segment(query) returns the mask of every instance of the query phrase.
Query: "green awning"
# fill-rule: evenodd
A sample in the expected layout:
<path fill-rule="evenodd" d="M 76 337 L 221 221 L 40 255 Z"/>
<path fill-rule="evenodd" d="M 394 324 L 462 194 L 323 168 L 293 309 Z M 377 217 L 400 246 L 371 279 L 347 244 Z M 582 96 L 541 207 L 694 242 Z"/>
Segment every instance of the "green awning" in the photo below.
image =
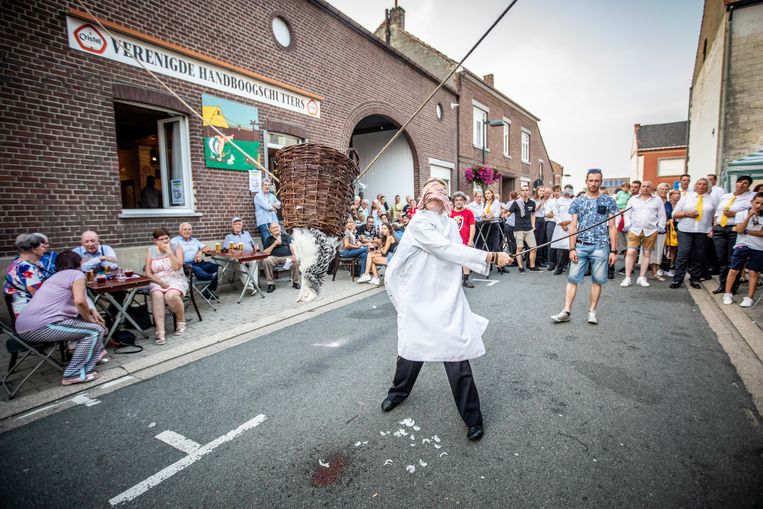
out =
<path fill-rule="evenodd" d="M 763 150 L 759 151 L 744 157 L 740 158 L 728 163 L 727 168 L 728 171 L 733 171 L 736 175 L 745 171 L 763 170 Z"/>

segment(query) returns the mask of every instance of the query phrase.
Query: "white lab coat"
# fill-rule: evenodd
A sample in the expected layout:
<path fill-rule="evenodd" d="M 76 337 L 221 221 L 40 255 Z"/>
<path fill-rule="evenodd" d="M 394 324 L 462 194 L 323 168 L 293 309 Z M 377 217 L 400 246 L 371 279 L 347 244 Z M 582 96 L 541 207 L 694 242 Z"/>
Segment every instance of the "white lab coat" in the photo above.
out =
<path fill-rule="evenodd" d="M 481 274 L 487 274 L 488 266 L 485 262 L 486 252 L 463 245 L 456 222 L 446 215 L 420 209 L 410 222 L 394 256 L 387 267 L 385 275 L 385 286 L 398 315 L 398 355 L 410 361 L 462 361 L 482 356 L 485 352 L 482 335 L 488 325 L 488 320 L 472 312 L 462 289 L 462 266 Z"/>

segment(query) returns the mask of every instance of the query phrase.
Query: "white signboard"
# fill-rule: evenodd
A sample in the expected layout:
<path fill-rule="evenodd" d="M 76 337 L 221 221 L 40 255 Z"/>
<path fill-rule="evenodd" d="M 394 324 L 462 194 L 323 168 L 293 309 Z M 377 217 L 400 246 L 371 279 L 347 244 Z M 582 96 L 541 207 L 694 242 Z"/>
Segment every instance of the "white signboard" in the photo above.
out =
<path fill-rule="evenodd" d="M 171 179 L 171 184 L 170 188 L 171 194 L 171 199 L 172 205 L 184 205 L 185 202 L 183 190 L 183 179 Z"/>
<path fill-rule="evenodd" d="M 111 30 L 114 38 L 110 37 L 95 23 L 67 16 L 69 45 L 73 49 L 140 68 L 136 58 L 154 73 L 166 75 L 214 89 L 316 118 L 320 118 L 320 101 L 252 78 L 224 68 Z"/>
<path fill-rule="evenodd" d="M 261 188 L 262 179 L 261 170 L 249 170 L 249 184 L 250 192 L 255 193 L 259 192 Z"/>

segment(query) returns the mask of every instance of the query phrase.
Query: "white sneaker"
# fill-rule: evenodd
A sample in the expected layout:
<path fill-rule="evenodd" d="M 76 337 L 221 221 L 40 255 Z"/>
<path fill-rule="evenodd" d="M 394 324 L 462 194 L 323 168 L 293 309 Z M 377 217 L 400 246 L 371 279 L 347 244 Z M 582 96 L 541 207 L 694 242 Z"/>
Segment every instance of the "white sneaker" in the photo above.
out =
<path fill-rule="evenodd" d="M 559 323 L 566 322 L 570 321 L 570 313 L 564 310 L 559 313 L 550 317 L 555 322 Z"/>
<path fill-rule="evenodd" d="M 629 277 L 625 277 L 621 283 L 620 286 L 623 287 L 628 287 L 632 285 L 632 279 Z"/>
<path fill-rule="evenodd" d="M 372 278 L 371 278 L 370 274 L 365 273 L 361 275 L 357 280 L 358 283 L 363 283 L 371 281 Z"/>
<path fill-rule="evenodd" d="M 740 307 L 747 308 L 749 308 L 753 306 L 753 301 L 752 299 L 748 297 L 744 297 L 740 303 Z"/>
<path fill-rule="evenodd" d="M 647 278 L 645 277 L 640 277 L 638 278 L 637 279 L 637 284 L 640 286 L 645 287 L 649 287 L 650 285 L 651 284 L 647 282 Z"/>
<path fill-rule="evenodd" d="M 657 276 L 662 277 L 665 275 L 664 271 L 662 269 L 658 269 L 657 273 L 656 274 Z"/>
<path fill-rule="evenodd" d="M 374 277 L 370 279 L 369 284 L 376 286 L 379 286 L 380 284 L 380 280 L 378 277 Z"/>
<path fill-rule="evenodd" d="M 723 304 L 728 305 L 732 304 L 733 302 L 733 294 L 729 293 L 725 293 L 723 297 Z"/>
<path fill-rule="evenodd" d="M 589 311 L 588 316 L 587 322 L 590 324 L 598 324 L 598 322 L 595 311 Z"/>
<path fill-rule="evenodd" d="M 665 276 L 672 278 L 675 275 L 673 270 L 669 270 L 665 272 Z"/>

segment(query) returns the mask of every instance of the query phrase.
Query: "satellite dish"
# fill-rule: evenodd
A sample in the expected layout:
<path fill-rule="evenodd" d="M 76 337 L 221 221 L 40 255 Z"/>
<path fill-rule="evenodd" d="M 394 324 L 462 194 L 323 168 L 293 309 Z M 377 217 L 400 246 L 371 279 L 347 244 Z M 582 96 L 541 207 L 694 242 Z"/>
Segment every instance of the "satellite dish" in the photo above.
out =
<path fill-rule="evenodd" d="M 533 182 L 533 188 L 537 188 L 543 186 L 543 180 L 539 178 Z"/>

